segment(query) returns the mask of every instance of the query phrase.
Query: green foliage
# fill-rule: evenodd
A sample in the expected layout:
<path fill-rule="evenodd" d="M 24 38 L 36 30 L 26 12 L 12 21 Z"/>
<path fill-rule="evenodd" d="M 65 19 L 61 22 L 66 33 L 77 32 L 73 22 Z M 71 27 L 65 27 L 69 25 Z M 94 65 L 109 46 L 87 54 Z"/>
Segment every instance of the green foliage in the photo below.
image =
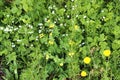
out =
<path fill-rule="evenodd" d="M 2 63 L 0 64 L 5 75 L 1 77 L 5 80 L 119 80 L 120 70 L 120 53 L 119 55 L 120 49 L 120 13 L 120 0 L 113 0 L 115 1 L 109 0 L 4 0 L 6 1 L 0 0 L 0 56 L 2 56 Z M 110 50 L 111 53 L 110 56 L 106 56 L 102 53 L 106 50 Z M 84 62 L 85 57 L 90 57 L 91 61 L 87 65 L 85 61 Z M 85 71 L 87 75 L 80 73 L 83 71 Z"/>

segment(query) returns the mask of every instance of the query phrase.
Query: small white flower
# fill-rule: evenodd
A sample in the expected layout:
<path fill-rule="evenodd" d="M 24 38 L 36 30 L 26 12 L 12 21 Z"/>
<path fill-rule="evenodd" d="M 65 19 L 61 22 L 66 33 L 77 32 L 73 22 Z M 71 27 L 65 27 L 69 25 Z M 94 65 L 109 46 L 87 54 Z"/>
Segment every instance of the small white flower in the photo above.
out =
<path fill-rule="evenodd" d="M 53 5 L 53 9 L 54 8 L 57 6 Z"/>
<path fill-rule="evenodd" d="M 14 21 L 11 22 L 14 23 Z"/>
<path fill-rule="evenodd" d="M 67 18 L 70 18 L 69 14 L 68 16 L 67 14 Z"/>
<path fill-rule="evenodd" d="M 11 32 L 12 30 L 13 29 L 9 29 L 7 26 L 4 30 L 6 32 Z"/>
<path fill-rule="evenodd" d="M 13 42 L 10 44 L 15 44 Z"/>
<path fill-rule="evenodd" d="M 32 47 L 33 47 L 33 44 L 29 45 Z"/>
<path fill-rule="evenodd" d="M 84 29 L 81 31 L 84 32 L 86 30 Z"/>
<path fill-rule="evenodd" d="M 67 8 L 67 5 L 65 5 L 65 8 Z"/>
<path fill-rule="evenodd" d="M 85 45 L 85 42 L 84 42 L 80 44 L 79 47 Z"/>
<path fill-rule="evenodd" d="M 3 30 L 5 28 L 1 27 L 0 26 L 0 30 Z"/>
<path fill-rule="evenodd" d="M 8 25 L 6 27 L 10 28 L 12 26 Z"/>
<path fill-rule="evenodd" d="M 55 14 L 55 11 L 52 11 L 52 14 Z"/>
<path fill-rule="evenodd" d="M 85 19 L 87 16 L 82 17 Z"/>
<path fill-rule="evenodd" d="M 39 22 L 38 26 L 42 26 L 44 24 L 40 23 Z"/>
<path fill-rule="evenodd" d="M 38 27 L 41 29 L 42 27 L 43 26 Z"/>
<path fill-rule="evenodd" d="M 42 31 L 43 30 L 39 30 L 38 33 L 41 33 Z"/>
<path fill-rule="evenodd" d="M 56 21 L 53 22 L 56 23 Z"/>
<path fill-rule="evenodd" d="M 47 18 L 44 18 L 45 23 L 47 20 Z"/>
<path fill-rule="evenodd" d="M 16 44 L 12 43 L 12 47 L 15 47 L 15 45 Z"/>
<path fill-rule="evenodd" d="M 20 25 L 17 27 L 21 28 L 23 26 Z"/>
<path fill-rule="evenodd" d="M 86 43 L 83 43 L 85 42 L 81 43 L 83 45 Z"/>
<path fill-rule="evenodd" d="M 65 36 L 65 34 L 61 35 L 64 36 Z"/>
<path fill-rule="evenodd" d="M 50 7 L 49 5 L 48 9 L 52 9 L 51 5 Z"/>
<path fill-rule="evenodd" d="M 60 25 L 61 26 L 63 26 L 62 22 Z"/>
<path fill-rule="evenodd" d="M 60 18 L 57 19 L 60 20 Z"/>
<path fill-rule="evenodd" d="M 72 6 L 72 10 L 76 9 L 74 8 L 76 7 Z"/>
<path fill-rule="evenodd" d="M 74 0 L 70 0 L 73 2 L 74 2 Z"/>
<path fill-rule="evenodd" d="M 21 42 L 22 41 L 18 39 L 17 42 Z"/>
<path fill-rule="evenodd" d="M 66 26 L 66 23 L 63 25 Z"/>
<path fill-rule="evenodd" d="M 100 11 L 103 13 L 104 11 L 105 10 Z"/>
<path fill-rule="evenodd" d="M 32 29 L 33 29 L 33 26 L 29 24 L 28 27 Z"/>
<path fill-rule="evenodd" d="M 76 15 L 76 19 L 78 16 L 79 15 Z"/>
<path fill-rule="evenodd" d="M 16 68 L 14 71 L 15 75 L 16 74 L 18 73 Z"/>
<path fill-rule="evenodd" d="M 104 19 L 105 19 L 104 15 L 103 18 Z"/>
<path fill-rule="evenodd" d="M 18 28 L 14 28 L 14 31 L 18 30 Z"/>
<path fill-rule="evenodd" d="M 10 17 L 10 15 L 5 15 L 8 17 Z"/>
<path fill-rule="evenodd" d="M 89 21 L 86 22 L 89 23 Z"/>
<path fill-rule="evenodd" d="M 37 37 L 36 40 L 37 41 L 38 41 Z"/>
<path fill-rule="evenodd" d="M 68 34 L 65 35 L 68 36 Z"/>
<path fill-rule="evenodd" d="M 75 10 L 75 8 L 72 8 L 72 10 Z"/>

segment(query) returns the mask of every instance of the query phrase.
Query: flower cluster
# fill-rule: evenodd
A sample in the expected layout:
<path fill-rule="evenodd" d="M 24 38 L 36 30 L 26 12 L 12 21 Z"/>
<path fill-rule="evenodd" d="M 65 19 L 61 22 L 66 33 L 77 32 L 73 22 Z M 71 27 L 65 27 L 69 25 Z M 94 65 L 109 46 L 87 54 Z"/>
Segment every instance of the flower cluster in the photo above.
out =
<path fill-rule="evenodd" d="M 75 42 L 71 40 L 69 41 L 69 45 L 73 46 L 71 45 L 75 44 Z"/>
<path fill-rule="evenodd" d="M 111 51 L 109 50 L 105 50 L 104 49 L 103 54 L 105 57 L 109 57 L 111 55 Z M 89 64 L 91 62 L 91 58 L 89 57 L 85 57 L 83 60 L 83 61 L 85 64 Z M 87 75 L 86 71 L 82 71 L 80 75 L 83 77 L 87 76 Z"/>
<path fill-rule="evenodd" d="M 91 62 L 91 58 L 89 57 L 85 57 L 83 60 L 83 61 L 85 64 L 89 64 Z M 87 76 L 87 75 L 86 71 L 82 71 L 80 75 L 83 77 Z"/>
<path fill-rule="evenodd" d="M 44 37 L 44 34 L 42 33 L 40 34 L 39 35 L 40 38 Z"/>
<path fill-rule="evenodd" d="M 69 52 L 68 54 L 71 58 L 75 53 L 74 52 Z"/>
<path fill-rule="evenodd" d="M 53 45 L 54 43 L 55 42 L 51 40 L 47 42 L 50 44 L 48 45 Z"/>

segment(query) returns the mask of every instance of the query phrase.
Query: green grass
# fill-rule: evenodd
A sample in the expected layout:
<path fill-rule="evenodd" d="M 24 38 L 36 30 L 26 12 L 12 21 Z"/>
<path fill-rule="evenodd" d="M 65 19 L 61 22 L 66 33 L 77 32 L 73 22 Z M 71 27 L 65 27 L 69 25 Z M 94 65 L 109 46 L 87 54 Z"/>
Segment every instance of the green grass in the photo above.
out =
<path fill-rule="evenodd" d="M 7 0 L 1 0 L 0 3 L 0 66 L 0 70 L 4 73 L 3 77 L 0 73 L 0 76 L 5 80 L 120 80 L 120 58 L 119 60 L 120 54 L 120 19 L 119 15 L 120 9 L 120 1 L 116 0 L 112 1 L 112 0 L 72 0 L 15 0 L 11 1 Z"/>

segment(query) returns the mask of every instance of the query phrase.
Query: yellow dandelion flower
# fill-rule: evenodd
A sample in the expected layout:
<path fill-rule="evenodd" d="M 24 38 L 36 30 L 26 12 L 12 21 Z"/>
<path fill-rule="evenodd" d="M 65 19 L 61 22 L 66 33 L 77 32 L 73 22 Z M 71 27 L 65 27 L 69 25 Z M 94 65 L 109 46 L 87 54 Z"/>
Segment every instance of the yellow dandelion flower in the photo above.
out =
<path fill-rule="evenodd" d="M 60 63 L 60 66 L 63 66 L 63 63 Z"/>
<path fill-rule="evenodd" d="M 111 52 L 110 50 L 104 50 L 103 55 L 107 57 L 110 56 Z"/>
<path fill-rule="evenodd" d="M 47 42 L 51 45 L 53 45 L 55 43 L 52 41 Z"/>
<path fill-rule="evenodd" d="M 78 24 L 77 26 L 76 24 L 74 27 L 75 30 L 78 30 L 79 28 Z"/>
<path fill-rule="evenodd" d="M 44 37 L 44 34 L 42 33 L 40 34 L 39 35 L 40 38 Z"/>
<path fill-rule="evenodd" d="M 69 45 L 73 45 L 75 42 L 71 40 L 69 41 Z"/>
<path fill-rule="evenodd" d="M 54 28 L 55 25 L 54 24 L 50 24 L 49 28 Z"/>
<path fill-rule="evenodd" d="M 87 75 L 86 71 L 82 71 L 80 75 L 83 77 L 87 76 Z"/>
<path fill-rule="evenodd" d="M 91 62 L 91 58 L 89 57 L 85 57 L 83 61 L 85 62 L 83 63 L 89 64 Z"/>

